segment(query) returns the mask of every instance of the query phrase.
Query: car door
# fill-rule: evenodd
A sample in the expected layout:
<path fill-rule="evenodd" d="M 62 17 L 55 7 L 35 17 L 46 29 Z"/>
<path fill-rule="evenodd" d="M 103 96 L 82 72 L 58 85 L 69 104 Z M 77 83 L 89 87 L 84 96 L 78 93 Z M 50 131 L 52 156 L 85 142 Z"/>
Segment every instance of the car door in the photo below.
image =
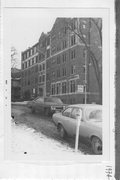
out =
<path fill-rule="evenodd" d="M 73 108 L 71 107 L 69 107 L 65 109 L 62 113 L 59 119 L 60 119 L 60 122 L 63 126 L 67 133 L 67 134 L 72 135 L 71 130 L 72 123 L 71 122 L 71 113 Z"/>

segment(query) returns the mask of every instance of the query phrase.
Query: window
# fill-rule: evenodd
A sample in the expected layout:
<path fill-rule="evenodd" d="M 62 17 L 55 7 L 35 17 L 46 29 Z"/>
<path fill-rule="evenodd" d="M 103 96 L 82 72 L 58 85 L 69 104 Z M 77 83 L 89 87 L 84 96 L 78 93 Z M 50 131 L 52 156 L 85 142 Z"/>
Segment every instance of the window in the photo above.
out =
<path fill-rule="evenodd" d="M 57 83 L 56 86 L 56 94 L 60 94 L 61 90 L 61 83 Z"/>
<path fill-rule="evenodd" d="M 38 66 L 35 66 L 35 72 L 39 71 L 38 70 Z"/>
<path fill-rule="evenodd" d="M 75 19 L 74 19 L 71 24 L 72 31 L 73 30 L 77 29 L 76 28 L 76 23 Z"/>
<path fill-rule="evenodd" d="M 67 83 L 66 82 L 62 82 L 62 94 L 66 93 L 67 91 Z"/>
<path fill-rule="evenodd" d="M 61 46 L 62 45 L 58 44 L 56 50 L 57 52 L 61 50 Z"/>
<path fill-rule="evenodd" d="M 63 63 L 67 62 L 66 61 L 66 53 L 62 55 Z"/>
<path fill-rule="evenodd" d="M 24 62 L 22 65 L 22 69 L 24 69 Z"/>
<path fill-rule="evenodd" d="M 45 70 L 45 64 L 43 62 L 43 70 Z"/>
<path fill-rule="evenodd" d="M 94 120 L 93 119 L 97 121 L 102 121 L 102 111 L 99 109 L 95 110 L 90 111 L 88 119 L 90 120 Z"/>
<path fill-rule="evenodd" d="M 43 77 L 39 76 L 39 82 L 42 82 L 42 78 Z"/>
<path fill-rule="evenodd" d="M 60 64 L 61 58 L 60 60 L 60 56 L 57 56 L 57 64 Z"/>
<path fill-rule="evenodd" d="M 71 74 L 75 74 L 75 69 L 76 69 L 75 65 L 72 65 L 71 68 Z"/>
<path fill-rule="evenodd" d="M 28 66 L 30 67 L 30 59 L 28 62 Z"/>
<path fill-rule="evenodd" d="M 42 78 L 42 82 L 45 82 L 45 75 L 43 75 Z"/>
<path fill-rule="evenodd" d="M 42 71 L 42 65 L 39 66 L 39 71 Z"/>
<path fill-rule="evenodd" d="M 61 77 L 60 76 L 60 69 L 58 69 L 57 72 L 57 78 Z"/>
<path fill-rule="evenodd" d="M 73 50 L 71 50 L 71 59 L 75 59 L 75 49 Z"/>
<path fill-rule="evenodd" d="M 62 114 L 64 115 L 62 116 L 71 117 L 71 114 L 72 108 L 70 107 L 65 110 L 64 111 Z"/>
<path fill-rule="evenodd" d="M 76 43 L 76 37 L 77 36 L 73 35 L 71 37 L 71 46 L 75 45 Z"/>
<path fill-rule="evenodd" d="M 52 75 L 53 80 L 55 77 L 55 72 L 53 70 Z"/>
<path fill-rule="evenodd" d="M 65 39 L 62 43 L 62 47 L 64 50 L 67 46 L 66 40 Z"/>
<path fill-rule="evenodd" d="M 38 56 L 36 56 L 36 64 L 38 61 Z"/>
<path fill-rule="evenodd" d="M 77 108 L 74 108 L 71 114 L 71 117 L 74 119 L 78 118 L 77 117 L 77 115 L 80 115 L 81 117 L 82 113 L 81 115 L 82 111 L 80 108 L 76 107 Z"/>
<path fill-rule="evenodd" d="M 52 90 L 51 88 L 51 94 L 54 95 L 55 95 L 55 84 L 52 84 L 52 88 L 51 86 Z"/>
<path fill-rule="evenodd" d="M 71 80 L 70 83 L 70 90 L 71 94 L 73 92 L 75 92 L 75 83 L 76 85 L 75 80 Z"/>
<path fill-rule="evenodd" d="M 50 49 L 47 49 L 47 58 L 50 57 Z"/>
<path fill-rule="evenodd" d="M 34 63 L 34 58 L 32 58 L 32 66 Z"/>
<path fill-rule="evenodd" d="M 63 70 L 62 73 L 63 76 L 66 76 L 66 67 L 65 67 L 61 70 Z"/>
<path fill-rule="evenodd" d="M 35 79 L 35 84 L 37 84 L 38 80 L 36 76 Z"/>
<path fill-rule="evenodd" d="M 27 62 L 25 62 L 25 68 L 27 68 Z"/>

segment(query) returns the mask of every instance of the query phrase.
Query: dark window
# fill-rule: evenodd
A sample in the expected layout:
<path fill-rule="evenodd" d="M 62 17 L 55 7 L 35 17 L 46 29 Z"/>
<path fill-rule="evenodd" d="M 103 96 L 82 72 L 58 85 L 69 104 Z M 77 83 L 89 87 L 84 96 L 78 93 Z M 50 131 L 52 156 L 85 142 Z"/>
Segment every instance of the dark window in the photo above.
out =
<path fill-rule="evenodd" d="M 55 72 L 53 70 L 52 75 L 53 80 L 55 77 Z"/>
<path fill-rule="evenodd" d="M 45 64 L 43 64 L 43 70 L 45 70 Z"/>
<path fill-rule="evenodd" d="M 47 58 L 50 57 L 50 49 L 47 49 Z"/>
<path fill-rule="evenodd" d="M 62 82 L 62 93 L 66 93 L 67 91 L 67 83 L 66 82 Z"/>
<path fill-rule="evenodd" d="M 44 83 L 45 79 L 45 75 L 42 76 L 42 80 Z"/>
<path fill-rule="evenodd" d="M 75 45 L 76 43 L 76 37 L 77 36 L 73 35 L 71 37 L 71 46 Z"/>
<path fill-rule="evenodd" d="M 73 50 L 71 50 L 71 59 L 75 59 L 75 49 Z"/>
<path fill-rule="evenodd" d="M 70 93 L 75 92 L 75 80 L 71 80 L 70 83 L 70 92 L 72 92 Z"/>
<path fill-rule="evenodd" d="M 55 84 L 52 84 L 52 88 L 51 91 L 52 95 L 55 95 Z"/>
<path fill-rule="evenodd" d="M 60 60 L 60 56 L 57 56 L 57 64 L 60 64 L 61 58 Z"/>
<path fill-rule="evenodd" d="M 42 71 L 42 66 L 40 64 L 39 68 L 39 71 Z"/>
<path fill-rule="evenodd" d="M 66 61 L 66 53 L 62 55 L 63 61 L 64 64 Z"/>
<path fill-rule="evenodd" d="M 57 83 L 56 86 L 56 94 L 60 94 L 61 84 L 62 83 Z"/>
<path fill-rule="evenodd" d="M 71 68 L 71 74 L 75 74 L 75 65 L 72 65 Z"/>
<path fill-rule="evenodd" d="M 66 67 L 65 67 L 61 70 L 63 70 L 62 73 L 63 76 L 66 76 Z"/>
<path fill-rule="evenodd" d="M 65 39 L 62 43 L 62 47 L 64 50 L 67 46 L 67 43 Z"/>
<path fill-rule="evenodd" d="M 60 75 L 60 69 L 58 69 L 57 72 L 57 76 L 59 79 Z"/>

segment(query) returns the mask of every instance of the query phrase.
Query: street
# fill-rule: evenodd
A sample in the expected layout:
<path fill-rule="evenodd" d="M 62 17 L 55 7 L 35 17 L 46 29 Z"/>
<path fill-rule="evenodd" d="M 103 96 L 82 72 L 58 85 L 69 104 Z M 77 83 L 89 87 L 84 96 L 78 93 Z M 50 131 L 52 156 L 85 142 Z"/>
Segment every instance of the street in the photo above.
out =
<path fill-rule="evenodd" d="M 14 115 L 14 119 L 12 122 L 12 158 L 15 159 L 16 155 L 21 154 L 27 157 L 33 155 L 33 159 L 37 158 L 37 160 L 42 157 L 42 160 L 50 160 L 48 159 L 54 160 L 58 159 L 60 160 L 65 157 L 70 160 L 71 158 L 74 159 L 78 159 L 78 157 L 82 154 L 93 154 L 90 146 L 81 141 L 79 144 L 79 149 L 77 153 L 74 152 L 75 140 L 74 138 L 61 139 L 56 127 L 52 121 L 52 117 L 47 117 L 39 113 L 32 114 L 30 109 L 24 106 L 14 106 L 16 105 L 12 106 L 12 115 Z M 38 157 L 38 153 L 39 154 L 39 158 Z"/>

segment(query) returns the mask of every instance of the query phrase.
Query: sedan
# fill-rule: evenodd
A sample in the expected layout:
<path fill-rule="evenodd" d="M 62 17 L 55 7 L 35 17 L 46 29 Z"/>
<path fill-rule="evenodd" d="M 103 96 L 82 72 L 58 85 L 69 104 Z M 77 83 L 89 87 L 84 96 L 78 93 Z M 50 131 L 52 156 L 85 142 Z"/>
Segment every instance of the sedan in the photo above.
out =
<path fill-rule="evenodd" d="M 91 104 L 77 104 L 73 105 L 70 105 L 66 107 L 66 109 L 59 113 L 55 113 L 52 118 L 53 118 L 53 121 L 55 124 L 56 125 L 61 137 L 63 138 L 67 136 L 74 136 L 76 135 L 76 131 L 78 120 L 78 116 L 77 112 L 80 111 L 82 112 L 81 118 L 81 122 L 79 130 L 79 136 L 89 140 L 92 146 L 93 152 L 96 154 L 102 154 L 102 107 L 101 105 Z"/>

